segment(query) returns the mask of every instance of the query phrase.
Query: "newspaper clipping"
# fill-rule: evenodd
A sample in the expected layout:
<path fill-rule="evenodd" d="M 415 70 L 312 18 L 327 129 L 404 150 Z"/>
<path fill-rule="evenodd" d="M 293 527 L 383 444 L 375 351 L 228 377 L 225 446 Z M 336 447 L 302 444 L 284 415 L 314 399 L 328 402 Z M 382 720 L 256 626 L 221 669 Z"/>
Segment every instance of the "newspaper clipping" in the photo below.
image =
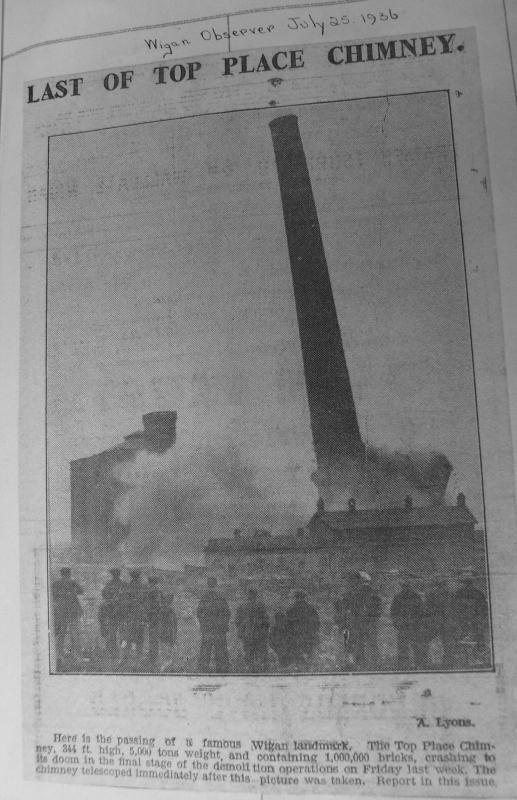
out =
<path fill-rule="evenodd" d="M 333 40 L 286 46 L 260 46 L 270 30 L 267 15 L 253 27 L 252 46 L 238 43 L 243 29 L 205 23 L 202 40 L 228 42 L 228 52 L 176 58 L 177 41 L 145 40 L 151 63 L 38 79 L 25 84 L 22 252 L 22 545 L 25 643 L 26 775 L 44 780 L 203 790 L 442 796 L 497 796 L 507 792 L 512 779 L 511 718 L 497 630 L 504 617 L 504 552 L 514 534 L 513 485 L 491 190 L 475 29 L 419 30 L 347 40 L 345 14 L 292 12 L 291 31 L 317 25 Z"/>

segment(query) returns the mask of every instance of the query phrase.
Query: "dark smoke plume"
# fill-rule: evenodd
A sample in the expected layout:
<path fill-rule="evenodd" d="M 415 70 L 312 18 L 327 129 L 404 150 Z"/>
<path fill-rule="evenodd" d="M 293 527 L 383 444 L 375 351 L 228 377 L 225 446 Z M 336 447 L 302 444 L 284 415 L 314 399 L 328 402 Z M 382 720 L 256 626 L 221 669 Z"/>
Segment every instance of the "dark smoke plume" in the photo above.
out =
<path fill-rule="evenodd" d="M 407 452 L 397 451 L 391 452 L 384 448 L 369 447 L 364 453 L 364 457 L 347 459 L 336 469 L 318 469 L 312 477 L 326 503 L 343 509 L 352 496 L 360 507 L 385 507 L 402 506 L 406 496 L 410 494 L 416 505 L 426 505 L 443 502 L 452 467 L 446 455 L 436 452 L 424 453 L 416 451 Z"/>

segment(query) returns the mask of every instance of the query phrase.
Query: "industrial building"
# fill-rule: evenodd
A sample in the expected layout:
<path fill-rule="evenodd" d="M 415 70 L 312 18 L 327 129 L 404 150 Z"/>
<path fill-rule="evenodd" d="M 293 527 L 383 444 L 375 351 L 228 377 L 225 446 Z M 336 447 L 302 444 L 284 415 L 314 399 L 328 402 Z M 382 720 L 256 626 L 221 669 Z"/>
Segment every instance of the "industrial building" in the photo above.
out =
<path fill-rule="evenodd" d="M 354 500 L 350 499 L 347 511 L 326 511 L 322 503 L 307 525 L 291 535 L 272 536 L 268 531 L 258 530 L 247 536 L 237 529 L 232 538 L 210 539 L 205 549 L 205 565 L 225 580 L 246 577 L 255 581 L 287 577 L 292 587 L 310 583 L 316 587 L 339 587 L 348 581 L 351 574 L 359 570 L 369 572 L 385 598 L 392 596 L 401 577 L 408 576 L 424 584 L 438 576 L 456 577 L 467 566 L 483 574 L 484 568 L 484 532 L 476 527 L 476 519 L 466 504 L 464 495 L 459 493 L 456 505 L 439 504 L 416 508 L 408 495 L 402 508 L 357 509 Z"/>
<path fill-rule="evenodd" d="M 116 503 L 127 487 L 116 477 L 116 468 L 133 460 L 139 452 L 162 453 L 174 445 L 176 438 L 177 413 L 173 411 L 156 411 L 143 415 L 143 429 L 124 436 L 124 442 L 97 454 L 71 461 L 70 466 L 71 510 L 71 532 L 72 546 L 78 558 L 88 561 L 101 561 L 125 539 L 129 532 L 129 526 L 121 523 L 116 514 Z"/>

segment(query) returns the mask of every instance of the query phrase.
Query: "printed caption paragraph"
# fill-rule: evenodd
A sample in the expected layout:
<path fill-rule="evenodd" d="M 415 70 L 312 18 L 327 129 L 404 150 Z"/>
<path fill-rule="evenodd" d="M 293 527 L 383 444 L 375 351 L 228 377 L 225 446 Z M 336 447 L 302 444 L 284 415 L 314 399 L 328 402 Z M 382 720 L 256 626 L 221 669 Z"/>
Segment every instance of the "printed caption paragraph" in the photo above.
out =
<path fill-rule="evenodd" d="M 449 788 L 496 788 L 496 748 L 492 742 L 470 737 L 453 742 L 437 741 L 431 738 L 420 742 L 397 739 L 367 740 L 363 743 L 346 740 L 291 740 L 254 739 L 247 741 L 228 739 L 190 739 L 173 735 L 165 737 L 131 736 L 108 733 L 55 732 L 47 740 L 38 744 L 35 751 L 37 775 L 83 780 L 87 776 L 119 782 L 138 779 L 163 785 L 178 783 L 206 786 L 250 784 L 260 788 L 279 786 L 304 788 L 347 785 L 368 788 L 381 787 L 410 794 L 420 787 Z"/>

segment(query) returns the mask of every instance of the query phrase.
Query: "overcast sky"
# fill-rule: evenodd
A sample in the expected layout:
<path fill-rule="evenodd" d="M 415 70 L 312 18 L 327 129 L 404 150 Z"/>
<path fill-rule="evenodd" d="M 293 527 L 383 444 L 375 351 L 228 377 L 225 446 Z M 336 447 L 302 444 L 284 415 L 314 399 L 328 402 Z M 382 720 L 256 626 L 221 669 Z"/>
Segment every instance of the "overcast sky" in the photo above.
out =
<path fill-rule="evenodd" d="M 482 515 L 472 368 L 451 133 L 446 92 L 402 96 L 220 114 L 52 138 L 50 150 L 48 388 L 51 511 L 55 534 L 67 537 L 69 514 L 69 461 L 107 448 L 141 426 L 141 414 L 154 410 L 178 409 L 178 438 L 195 448 L 211 440 L 234 443 L 271 483 L 280 485 L 285 501 L 296 495 L 311 511 L 317 494 L 308 476 L 315 467 L 287 246 L 269 120 L 284 113 L 296 113 L 307 157 L 362 434 L 372 443 L 393 448 L 442 450 L 455 466 L 454 490 L 464 490 L 475 514 Z"/>

